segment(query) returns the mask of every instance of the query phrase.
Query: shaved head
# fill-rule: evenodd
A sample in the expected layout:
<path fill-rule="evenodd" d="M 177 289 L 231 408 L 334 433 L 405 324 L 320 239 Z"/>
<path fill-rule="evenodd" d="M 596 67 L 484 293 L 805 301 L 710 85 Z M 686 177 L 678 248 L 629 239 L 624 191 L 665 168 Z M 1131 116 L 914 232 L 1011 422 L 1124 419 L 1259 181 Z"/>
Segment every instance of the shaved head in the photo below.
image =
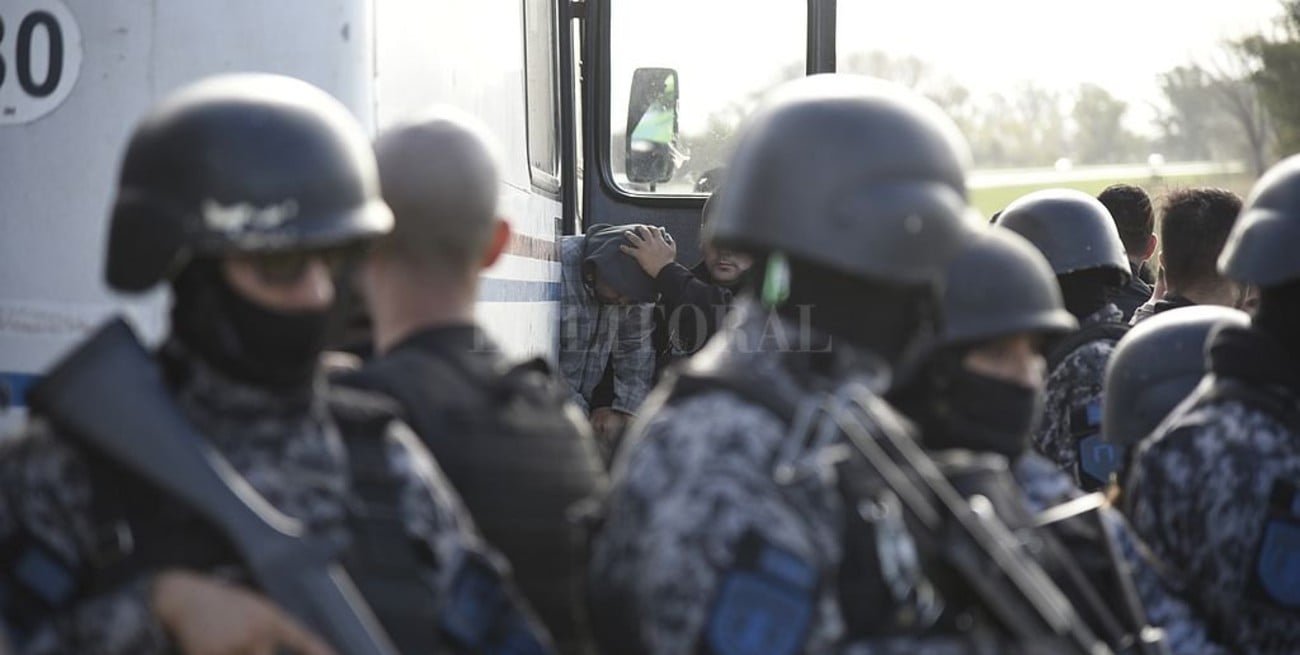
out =
<path fill-rule="evenodd" d="M 378 244 L 381 255 L 394 257 L 409 265 L 450 274 L 476 274 L 491 240 L 497 220 L 498 172 L 495 141 L 483 125 L 471 116 L 449 108 L 436 108 L 413 119 L 395 125 L 381 134 L 375 144 L 383 196 L 395 215 L 394 230 Z"/>

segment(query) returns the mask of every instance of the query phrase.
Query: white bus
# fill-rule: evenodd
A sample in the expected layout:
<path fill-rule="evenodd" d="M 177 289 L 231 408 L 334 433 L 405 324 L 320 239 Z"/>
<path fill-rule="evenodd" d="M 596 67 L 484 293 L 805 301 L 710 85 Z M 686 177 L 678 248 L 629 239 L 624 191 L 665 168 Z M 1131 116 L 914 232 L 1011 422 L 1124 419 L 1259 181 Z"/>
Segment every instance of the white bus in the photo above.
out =
<path fill-rule="evenodd" d="M 3 0 L 0 4 L 0 430 L 12 429 L 23 416 L 26 391 L 44 370 L 104 319 L 121 312 L 152 342 L 166 332 L 166 289 L 135 297 L 112 293 L 101 280 L 108 210 L 123 147 L 138 118 L 156 101 L 186 83 L 219 72 L 262 71 L 291 75 L 313 83 L 338 97 L 372 133 L 400 118 L 432 104 L 449 104 L 479 116 L 496 134 L 506 153 L 499 198 L 516 234 L 504 258 L 484 275 L 477 309 L 479 319 L 512 353 L 553 353 L 558 342 L 559 276 L 557 237 L 580 232 L 585 222 L 651 222 L 670 226 L 679 238 L 685 262 L 696 257 L 696 227 L 703 196 L 691 190 L 703 162 L 696 156 L 690 173 L 679 156 L 660 180 L 628 181 L 624 124 L 634 68 L 691 65 L 674 61 L 680 37 L 713 38 L 706 11 L 698 28 L 682 28 L 680 18 L 698 14 L 692 3 L 625 0 L 166 0 Z M 794 22 L 780 26 L 782 38 L 753 41 L 766 49 L 783 42 L 794 59 L 821 43 L 802 28 L 811 12 L 824 14 L 822 41 L 833 19 L 833 2 L 778 2 Z M 739 75 L 726 56 L 709 67 L 719 82 Z M 735 15 L 752 7 L 746 0 L 710 3 Z M 699 77 L 681 82 L 703 88 L 712 81 Z M 628 46 L 610 49 L 618 38 Z"/>
<path fill-rule="evenodd" d="M 1186 6 L 1178 0 L 1151 0 L 1138 5 L 1112 0 L 1070 8 L 1069 20 L 1021 0 L 880 2 L 862 0 L 80 0 L 0 0 L 0 432 L 21 419 L 27 387 L 55 360 L 107 316 L 124 311 L 143 335 L 156 341 L 166 330 L 165 289 L 137 298 L 110 293 L 102 281 L 105 231 L 120 156 L 136 120 L 166 93 L 202 77 L 221 72 L 266 71 L 301 77 L 338 97 L 372 133 L 430 104 L 448 104 L 477 115 L 495 132 L 506 154 L 500 201 L 516 235 L 505 257 L 485 274 L 477 309 L 480 321 L 513 353 L 554 353 L 559 332 L 559 266 L 556 239 L 595 223 L 655 223 L 674 232 L 684 264 L 694 264 L 705 177 L 717 179 L 730 133 L 764 90 L 794 76 L 854 67 L 866 50 L 889 48 L 929 54 L 960 69 L 963 83 L 981 75 L 996 90 L 1021 73 L 1049 83 L 1111 75 L 1122 90 L 1154 89 L 1149 68 L 1177 64 L 1174 53 L 1157 62 L 1135 51 L 1073 47 L 1104 36 L 1183 37 L 1183 45 L 1149 49 L 1158 54 L 1221 38 L 1216 26 L 1241 26 L 1276 11 L 1273 0 Z M 1078 31 L 1045 30 L 1029 45 L 999 34 L 1011 28 L 992 13 L 996 6 L 1035 21 L 1079 25 Z M 671 111 L 672 143 L 633 143 L 651 106 Z M 1158 17 L 1171 6 L 1196 27 L 1153 34 L 1142 20 L 1111 21 L 1116 10 Z"/>

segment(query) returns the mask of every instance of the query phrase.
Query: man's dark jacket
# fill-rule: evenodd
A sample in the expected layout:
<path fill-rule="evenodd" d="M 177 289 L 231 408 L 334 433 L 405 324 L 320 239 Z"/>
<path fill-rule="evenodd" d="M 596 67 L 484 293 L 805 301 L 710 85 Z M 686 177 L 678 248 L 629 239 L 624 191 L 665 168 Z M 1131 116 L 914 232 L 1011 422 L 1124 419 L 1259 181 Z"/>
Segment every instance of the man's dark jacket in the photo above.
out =
<path fill-rule="evenodd" d="M 584 540 L 570 514 L 575 505 L 604 493 L 607 479 L 593 439 L 579 411 L 567 402 L 568 390 L 540 359 L 512 366 L 485 333 L 472 325 L 434 327 L 415 333 L 359 370 L 341 375 L 338 383 L 381 392 L 395 398 L 403 406 L 408 422 L 434 456 L 461 497 L 483 536 L 510 560 L 517 583 L 564 653 L 586 653 L 585 608 L 581 596 L 585 563 Z"/>
<path fill-rule="evenodd" d="M 1138 275 L 1143 267 L 1139 265 L 1131 265 L 1132 275 L 1127 284 L 1114 290 L 1111 294 L 1111 301 L 1123 312 L 1123 322 L 1128 323 L 1136 310 L 1150 299 L 1154 289 Z"/>
<path fill-rule="evenodd" d="M 654 280 L 655 288 L 660 297 L 656 310 L 654 339 L 656 351 L 656 378 L 669 365 L 698 351 L 719 328 L 722 319 L 733 303 L 735 290 L 743 287 L 744 277 L 732 286 L 723 286 L 713 282 L 706 263 L 702 262 L 690 269 L 674 261 L 663 268 Z"/>

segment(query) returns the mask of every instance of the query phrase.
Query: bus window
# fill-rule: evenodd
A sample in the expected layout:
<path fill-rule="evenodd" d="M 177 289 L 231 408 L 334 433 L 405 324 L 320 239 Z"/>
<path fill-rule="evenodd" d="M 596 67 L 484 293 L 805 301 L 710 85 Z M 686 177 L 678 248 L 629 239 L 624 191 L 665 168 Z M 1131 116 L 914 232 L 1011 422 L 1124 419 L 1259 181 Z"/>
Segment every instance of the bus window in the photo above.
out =
<path fill-rule="evenodd" d="M 523 0 L 525 23 L 525 63 L 528 149 L 532 181 L 534 186 L 551 191 L 559 191 L 558 109 L 556 85 L 557 53 L 555 42 L 555 3 L 551 0 Z"/>
<path fill-rule="evenodd" d="M 664 0 L 652 3 L 635 0 L 615 0 L 610 3 L 610 116 L 609 163 L 615 185 L 626 192 L 674 195 L 710 193 L 721 177 L 732 131 L 768 89 L 784 81 L 806 74 L 807 0 L 782 0 L 757 6 L 752 0 Z M 626 169 L 628 103 L 635 70 L 655 68 L 676 70 L 678 137 L 671 149 L 675 167 L 668 182 L 652 184 L 629 182 Z M 729 33 L 734 30 L 744 30 L 743 38 Z"/>

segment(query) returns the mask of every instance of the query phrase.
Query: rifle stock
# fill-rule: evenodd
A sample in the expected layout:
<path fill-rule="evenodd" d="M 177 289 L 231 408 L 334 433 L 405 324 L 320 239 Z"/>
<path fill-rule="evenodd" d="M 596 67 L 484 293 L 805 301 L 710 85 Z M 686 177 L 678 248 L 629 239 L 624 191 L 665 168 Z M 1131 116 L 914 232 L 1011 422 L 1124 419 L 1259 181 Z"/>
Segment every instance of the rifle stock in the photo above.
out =
<path fill-rule="evenodd" d="M 164 384 L 153 358 L 142 346 L 129 326 L 119 318 L 111 321 L 48 374 L 32 392 L 31 405 L 65 433 L 184 502 L 228 537 L 266 594 L 324 638 L 343 655 L 396 655 L 396 651 L 343 569 L 333 562 L 329 553 L 306 538 L 299 522 L 275 510 L 208 443 L 182 414 Z"/>

